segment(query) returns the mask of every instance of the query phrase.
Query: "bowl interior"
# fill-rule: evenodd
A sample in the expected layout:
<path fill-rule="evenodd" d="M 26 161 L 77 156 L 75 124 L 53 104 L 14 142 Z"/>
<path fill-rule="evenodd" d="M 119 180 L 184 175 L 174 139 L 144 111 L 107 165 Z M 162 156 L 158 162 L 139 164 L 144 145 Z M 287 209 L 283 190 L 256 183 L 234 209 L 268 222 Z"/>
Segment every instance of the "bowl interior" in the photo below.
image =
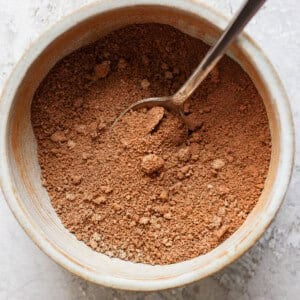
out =
<path fill-rule="evenodd" d="M 138 5 L 112 9 L 99 13 L 99 8 L 87 10 L 79 16 L 83 20 L 75 22 L 71 17 L 65 22 L 50 30 L 46 38 L 41 39 L 39 46 L 32 50 L 24 59 L 23 67 L 24 75 L 20 73 L 9 114 L 6 132 L 6 147 L 9 176 L 14 195 L 21 212 L 23 220 L 27 223 L 21 222 L 26 230 L 41 247 L 57 261 L 70 270 L 90 280 L 107 285 L 121 288 L 134 289 L 150 289 L 165 288 L 185 283 L 208 275 L 216 271 L 236 258 L 249 248 L 259 236 L 272 218 L 281 201 L 277 202 L 272 206 L 273 189 L 279 166 L 278 162 L 281 154 L 280 145 L 280 120 L 273 96 L 257 63 L 253 58 L 253 53 L 259 52 L 246 37 L 241 37 L 239 41 L 232 46 L 229 52 L 230 56 L 240 63 L 253 80 L 263 99 L 267 110 L 272 137 L 272 157 L 269 171 L 266 181 L 266 185 L 257 205 L 237 232 L 218 247 L 209 253 L 187 261 L 175 264 L 162 266 L 154 266 L 133 263 L 111 258 L 93 251 L 82 242 L 77 241 L 75 237 L 64 228 L 51 205 L 49 197 L 40 180 L 40 169 L 37 158 L 37 146 L 31 125 L 30 116 L 30 109 L 32 97 L 40 82 L 55 63 L 70 52 L 98 39 L 109 32 L 129 24 L 154 22 L 171 25 L 184 32 L 201 39 L 208 43 L 212 43 L 220 34 L 219 25 L 224 24 L 224 20 L 206 8 L 191 4 L 191 8 L 195 9 L 195 13 L 161 5 Z M 258 225 L 264 218 L 268 218 L 268 222 Z"/>

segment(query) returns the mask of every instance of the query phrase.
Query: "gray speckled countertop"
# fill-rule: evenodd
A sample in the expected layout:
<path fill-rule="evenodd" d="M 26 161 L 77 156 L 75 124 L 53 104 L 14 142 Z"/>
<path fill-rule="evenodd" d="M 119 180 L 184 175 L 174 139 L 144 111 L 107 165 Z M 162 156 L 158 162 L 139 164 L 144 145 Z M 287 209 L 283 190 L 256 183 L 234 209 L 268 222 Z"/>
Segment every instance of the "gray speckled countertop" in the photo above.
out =
<path fill-rule="evenodd" d="M 300 70 L 300 0 L 270 0 L 247 29 L 267 54 L 279 73 L 287 91 L 292 107 L 296 131 L 296 157 L 294 173 L 287 197 L 276 219 L 264 235 L 253 248 L 236 262 L 212 277 L 182 288 L 154 293 L 140 293 L 117 291 L 92 284 L 72 275 L 58 266 L 37 248 L 20 227 L 9 210 L 0 191 L 0 299 L 19 299 L 26 300 L 45 299 L 148 299 L 206 299 L 237 300 L 255 299 L 259 300 L 268 299 L 299 299 L 300 291 L 300 138 L 300 102 L 299 98 Z M 0 0 L 0 89 L 17 61 L 28 46 L 35 39 L 46 29 L 66 14 L 92 1 L 88 0 Z M 207 0 L 207 2 L 230 16 L 239 6 L 242 0 Z"/>

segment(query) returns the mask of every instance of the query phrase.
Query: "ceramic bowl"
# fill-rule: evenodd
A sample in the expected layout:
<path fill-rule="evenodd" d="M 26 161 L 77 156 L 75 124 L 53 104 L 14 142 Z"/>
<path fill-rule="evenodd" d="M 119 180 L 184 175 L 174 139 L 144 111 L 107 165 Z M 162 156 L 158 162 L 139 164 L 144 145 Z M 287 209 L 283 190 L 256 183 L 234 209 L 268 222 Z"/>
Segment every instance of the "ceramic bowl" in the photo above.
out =
<path fill-rule="evenodd" d="M 33 241 L 56 262 L 73 273 L 95 283 L 115 288 L 131 290 L 158 290 L 184 285 L 208 276 L 220 270 L 235 260 L 251 247 L 263 233 L 274 217 L 280 206 L 287 190 L 292 170 L 294 147 L 294 137 L 292 119 L 289 104 L 283 87 L 274 69 L 262 51 L 246 34 L 242 34 L 227 53 L 238 62 L 251 77 L 263 99 L 268 115 L 272 138 L 272 156 L 264 190 L 257 204 L 244 223 L 231 237 L 209 253 L 186 261 L 169 265 L 157 266 L 138 264 L 109 257 L 93 251 L 64 228 L 51 205 L 49 197 L 40 180 L 40 169 L 37 158 L 37 146 L 30 120 L 30 108 L 33 95 L 40 82 L 57 61 L 74 50 L 98 39 L 109 32 L 133 23 L 149 23 L 153 22 L 168 24 L 209 44 L 213 43 L 227 24 L 227 20 L 215 11 L 199 1 L 183 0 L 116 0 L 112 1 L 101 1 L 85 7 L 68 16 L 49 30 L 29 48 L 15 68 L 4 89 L 0 105 L 0 177 L 3 194 L 16 218 Z"/>

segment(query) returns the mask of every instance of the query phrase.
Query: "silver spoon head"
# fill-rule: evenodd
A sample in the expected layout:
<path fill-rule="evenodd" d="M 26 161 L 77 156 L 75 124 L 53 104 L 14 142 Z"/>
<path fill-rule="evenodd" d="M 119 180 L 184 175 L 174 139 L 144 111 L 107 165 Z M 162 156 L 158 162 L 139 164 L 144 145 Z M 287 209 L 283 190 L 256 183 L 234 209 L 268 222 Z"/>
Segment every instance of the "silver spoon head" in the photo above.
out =
<path fill-rule="evenodd" d="M 145 107 L 150 108 L 156 106 L 162 106 L 169 109 L 174 109 L 174 105 L 171 97 L 155 97 L 151 98 L 148 98 L 140 100 L 132 104 L 123 111 L 121 113 L 115 120 L 111 127 L 112 130 L 114 127 L 126 113 L 134 109 L 142 108 Z"/>

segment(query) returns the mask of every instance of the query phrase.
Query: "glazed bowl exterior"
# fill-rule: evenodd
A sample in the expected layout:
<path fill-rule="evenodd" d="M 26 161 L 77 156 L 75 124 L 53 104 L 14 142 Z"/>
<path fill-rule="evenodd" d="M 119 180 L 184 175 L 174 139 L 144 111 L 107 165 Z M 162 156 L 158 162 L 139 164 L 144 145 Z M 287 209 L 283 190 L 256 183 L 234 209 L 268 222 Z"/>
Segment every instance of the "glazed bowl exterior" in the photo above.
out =
<path fill-rule="evenodd" d="M 235 260 L 251 247 L 263 233 L 274 217 L 280 206 L 287 190 L 292 171 L 294 148 L 294 136 L 292 120 L 289 104 L 280 80 L 266 56 L 246 34 L 242 34 L 229 50 L 227 54 L 239 63 L 252 79 L 263 99 L 268 115 L 272 139 L 272 152 L 270 166 L 264 190 L 257 204 L 244 223 L 237 231 L 219 246 L 207 254 L 182 262 L 168 265 L 158 266 L 139 264 L 105 256 L 92 250 L 77 239 L 63 227 L 51 204 L 48 194 L 41 184 L 40 169 L 37 158 L 37 146 L 30 120 L 30 108 L 33 95 L 39 84 L 56 62 L 69 53 L 100 38 L 109 32 L 133 23 L 157 23 L 168 24 L 209 44 L 213 43 L 227 23 L 226 19 L 200 1 L 184 0 L 115 0 L 113 1 L 100 1 L 85 7 L 70 15 L 54 26 L 29 48 L 15 68 L 4 89 L 0 104 L 0 180 L 3 194 L 16 218 L 30 237 L 42 250 L 61 266 L 83 278 L 98 284 L 121 289 L 145 291 L 170 288 L 190 283 L 215 273 Z"/>

